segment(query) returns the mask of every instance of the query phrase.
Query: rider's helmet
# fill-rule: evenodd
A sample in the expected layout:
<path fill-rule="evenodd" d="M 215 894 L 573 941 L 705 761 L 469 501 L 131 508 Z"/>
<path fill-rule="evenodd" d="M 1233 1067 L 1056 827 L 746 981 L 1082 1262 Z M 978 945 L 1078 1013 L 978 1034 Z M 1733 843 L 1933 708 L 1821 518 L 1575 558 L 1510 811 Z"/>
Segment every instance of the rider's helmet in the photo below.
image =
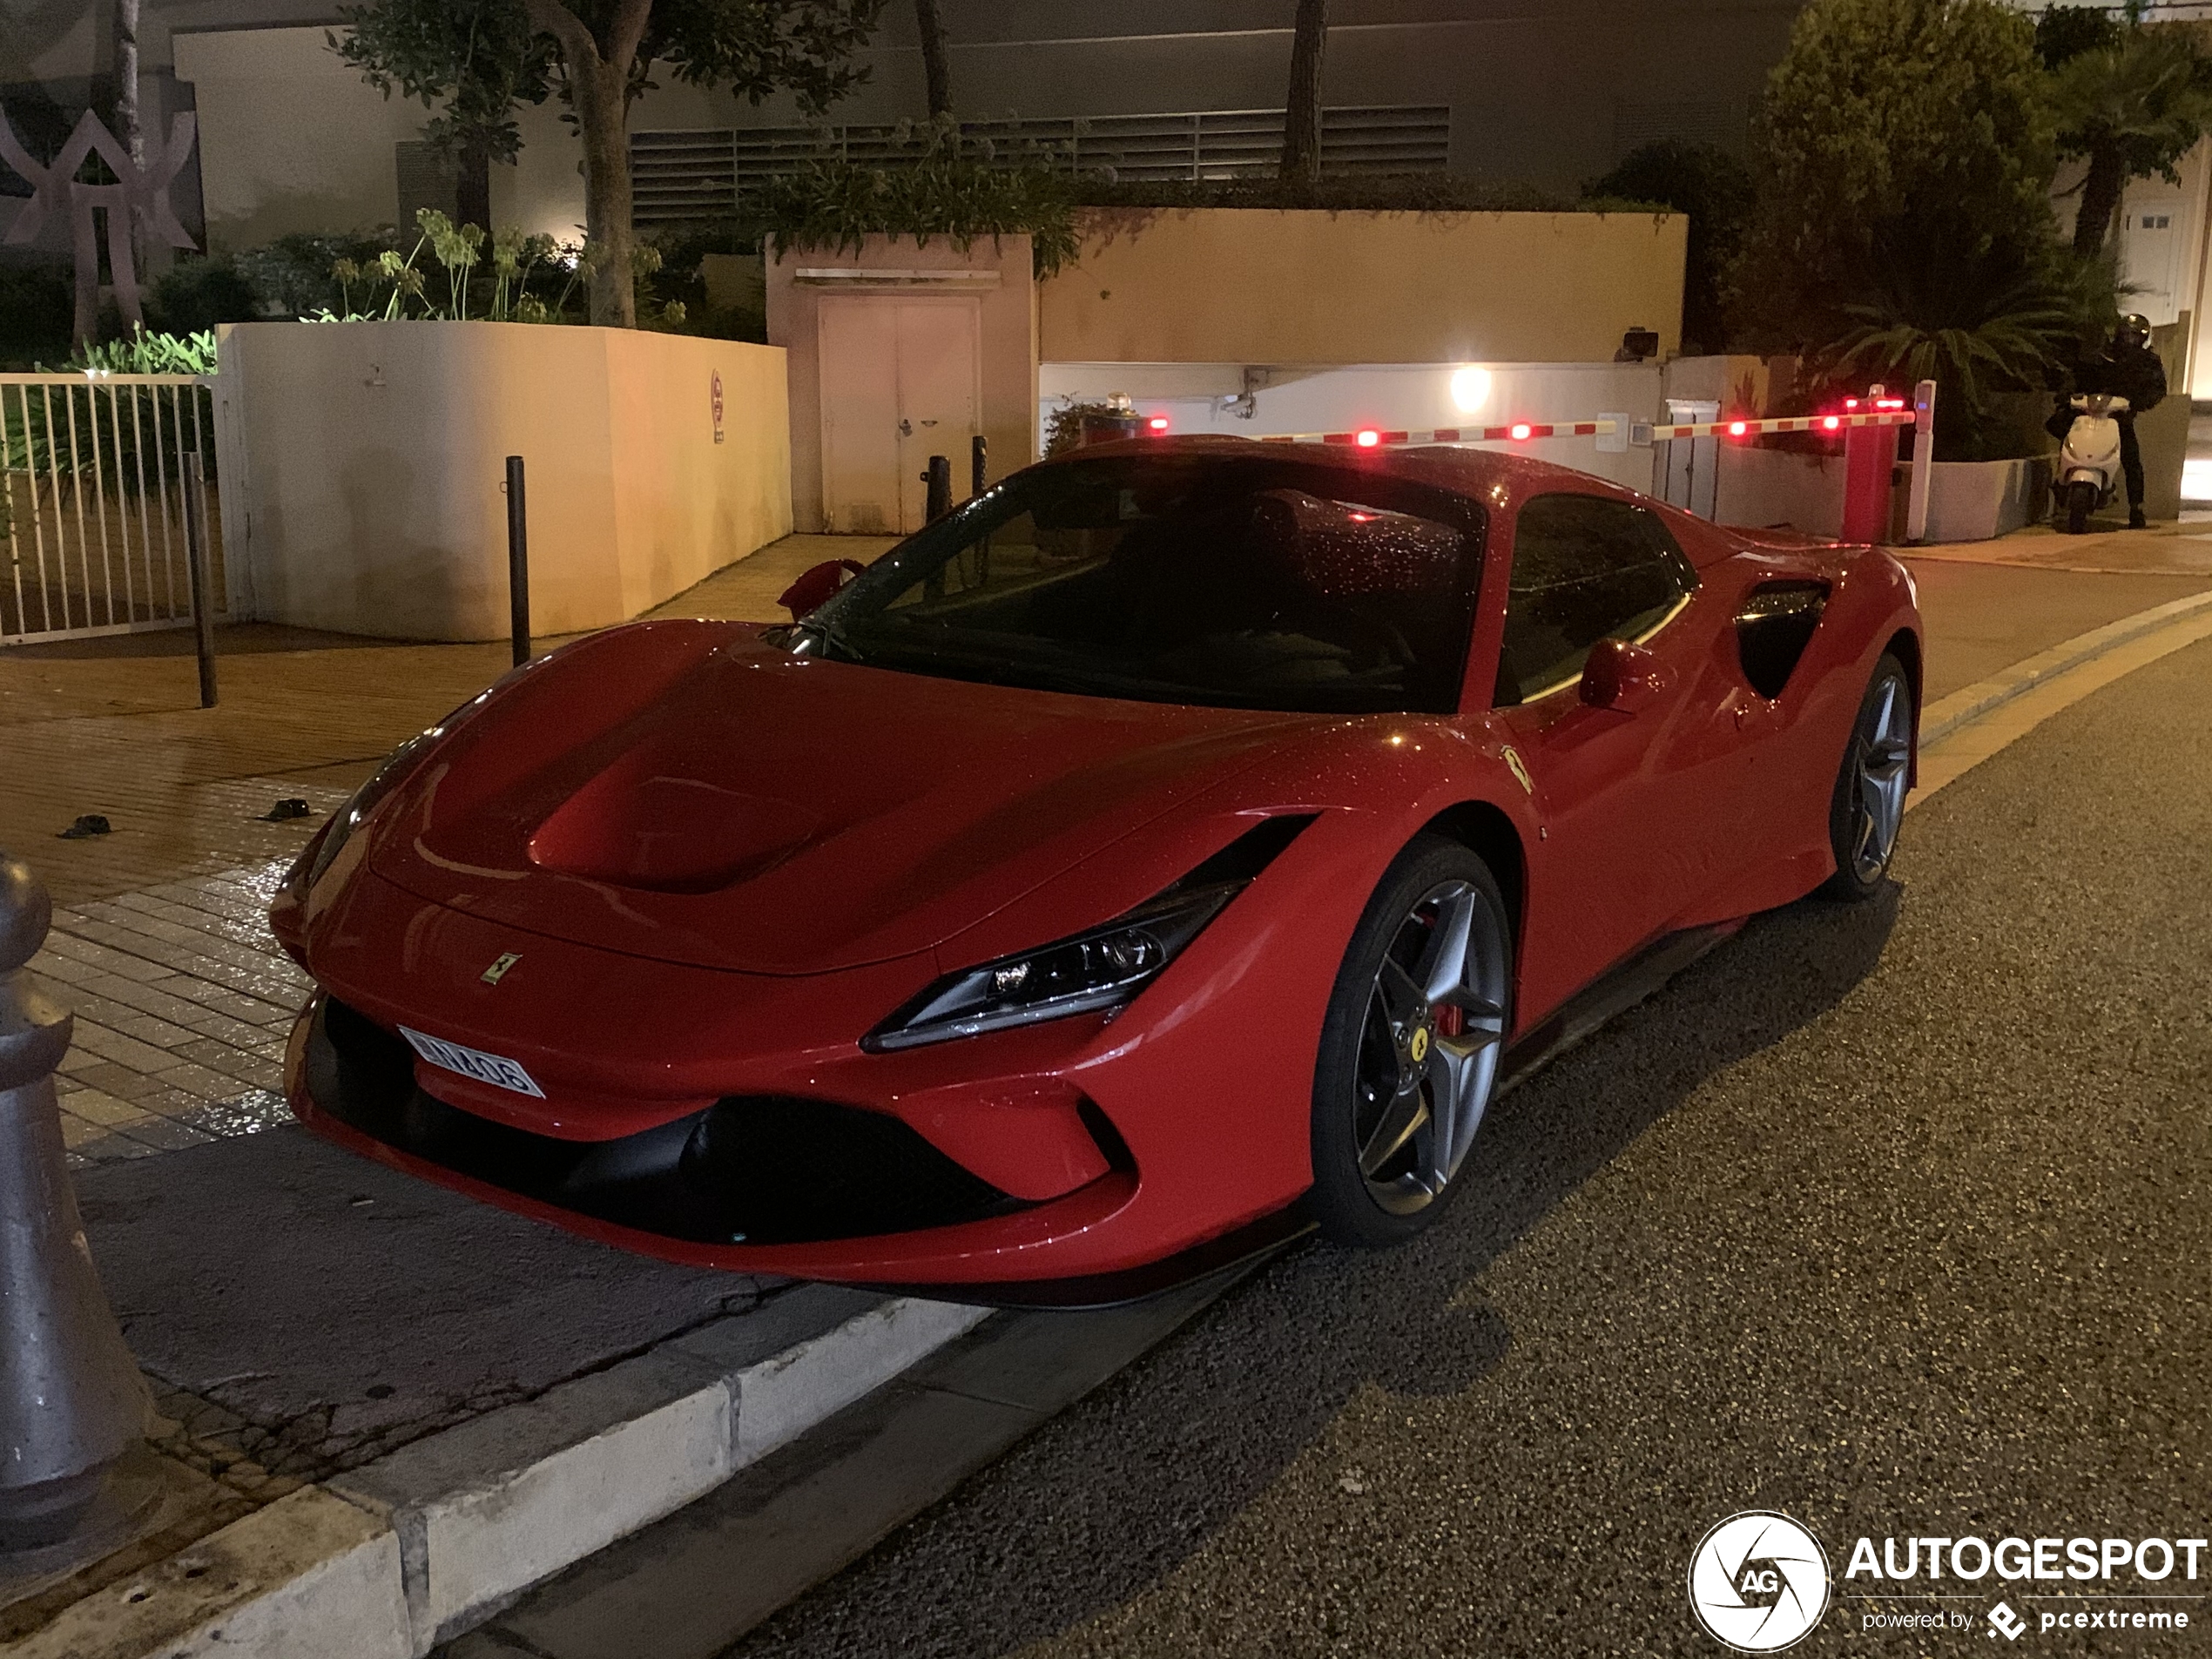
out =
<path fill-rule="evenodd" d="M 2136 348 L 2147 347 L 2151 337 L 2151 324 L 2142 314 L 2130 313 L 2121 316 L 2115 328 L 2114 339 L 2116 346 Z"/>

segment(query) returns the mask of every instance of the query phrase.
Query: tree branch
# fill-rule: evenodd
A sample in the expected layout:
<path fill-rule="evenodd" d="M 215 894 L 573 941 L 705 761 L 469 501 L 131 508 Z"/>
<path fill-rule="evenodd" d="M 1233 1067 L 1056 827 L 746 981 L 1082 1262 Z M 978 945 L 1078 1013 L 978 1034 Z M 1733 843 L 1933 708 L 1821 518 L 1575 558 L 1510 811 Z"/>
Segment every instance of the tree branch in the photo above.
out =
<path fill-rule="evenodd" d="M 533 27 L 553 37 L 560 44 L 564 56 L 581 71 L 602 62 L 597 44 L 587 25 L 559 0 L 523 0 L 524 10 Z M 641 10 L 650 10 L 650 0 L 644 0 Z"/>

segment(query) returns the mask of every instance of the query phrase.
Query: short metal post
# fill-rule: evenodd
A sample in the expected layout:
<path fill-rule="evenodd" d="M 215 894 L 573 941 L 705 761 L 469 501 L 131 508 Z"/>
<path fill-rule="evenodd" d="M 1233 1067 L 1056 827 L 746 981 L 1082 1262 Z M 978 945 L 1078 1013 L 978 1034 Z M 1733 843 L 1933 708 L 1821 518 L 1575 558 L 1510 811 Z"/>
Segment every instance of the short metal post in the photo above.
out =
<path fill-rule="evenodd" d="M 505 460 L 510 613 L 513 664 L 519 667 L 532 657 L 527 549 L 527 521 L 523 457 L 511 455 Z"/>
<path fill-rule="evenodd" d="M 925 513 L 926 522 L 934 523 L 951 511 L 951 462 L 948 456 L 933 455 L 928 459 L 927 471 L 921 475 L 927 489 Z"/>
<path fill-rule="evenodd" d="M 212 560 L 210 542 L 205 476 L 200 452 L 197 448 L 184 451 L 181 459 L 188 581 L 195 637 L 200 707 L 212 709 L 218 702 L 213 624 Z"/>
<path fill-rule="evenodd" d="M 979 496 L 985 491 L 987 476 L 988 447 L 986 436 L 979 434 L 973 436 L 971 442 L 971 496 Z"/>
<path fill-rule="evenodd" d="M 113 1466 L 145 1433 L 149 1407 L 144 1385 L 98 1280 L 68 1175 L 53 1074 L 70 1049 L 74 1019 L 25 969 L 50 930 L 51 901 L 26 864 L 0 852 L 0 1549 L 28 1549 L 60 1542 L 86 1517 Z"/>

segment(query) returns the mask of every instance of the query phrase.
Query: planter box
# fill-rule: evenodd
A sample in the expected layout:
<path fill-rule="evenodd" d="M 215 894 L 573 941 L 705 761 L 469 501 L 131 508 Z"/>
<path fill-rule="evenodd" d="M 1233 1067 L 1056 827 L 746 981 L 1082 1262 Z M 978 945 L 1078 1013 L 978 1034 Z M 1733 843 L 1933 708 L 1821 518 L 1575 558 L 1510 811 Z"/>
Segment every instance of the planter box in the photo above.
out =
<path fill-rule="evenodd" d="M 2050 509 L 2051 462 L 2045 457 L 1979 462 L 1935 462 L 1932 468 L 1925 541 L 1931 543 L 1982 541 L 2002 536 L 2047 514 Z"/>
<path fill-rule="evenodd" d="M 546 637 L 609 625 L 635 617 L 792 529 L 785 354 L 766 346 L 579 326 L 406 321 L 242 324 L 223 330 L 216 388 L 233 615 L 350 633 L 425 640 L 488 640 L 509 632 L 503 457 L 525 457 L 533 633 Z"/>

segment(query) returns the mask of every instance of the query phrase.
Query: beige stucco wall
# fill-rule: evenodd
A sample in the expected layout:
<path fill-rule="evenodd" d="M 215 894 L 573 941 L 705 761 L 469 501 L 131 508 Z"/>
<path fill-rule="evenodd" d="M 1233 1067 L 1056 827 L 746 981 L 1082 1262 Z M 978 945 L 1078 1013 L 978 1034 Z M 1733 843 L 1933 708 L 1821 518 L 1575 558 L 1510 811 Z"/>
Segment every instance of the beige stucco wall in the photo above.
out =
<path fill-rule="evenodd" d="M 1551 213 L 1382 213 L 1243 209 L 1100 210 L 1089 216 L 1082 258 L 1040 285 L 1041 342 L 1047 361 L 1350 363 L 1610 361 L 1629 327 L 1657 329 L 1664 354 L 1678 346 L 1687 223 L 1683 215 Z"/>
<path fill-rule="evenodd" d="M 599 328 L 485 323 L 243 324 L 224 331 L 217 395 L 233 614 L 359 634 L 437 640 L 497 639 L 508 631 L 503 457 L 526 458 L 533 632 L 546 636 L 607 625 L 636 615 L 791 529 L 784 353 L 771 347 Z M 716 442 L 711 385 L 722 381 L 722 442 Z"/>
<path fill-rule="evenodd" d="M 996 276 L 996 286 L 975 290 L 981 299 L 981 421 L 988 448 L 988 476 L 994 481 L 1034 461 L 1038 351 L 1031 247 L 1026 234 L 980 239 L 964 252 L 941 238 L 920 245 L 910 239 L 870 235 L 858 251 L 826 249 L 795 251 L 772 247 L 765 262 L 766 324 L 769 341 L 788 352 L 792 499 L 795 523 L 800 530 L 819 530 L 823 523 L 820 382 L 818 334 L 819 301 L 823 293 L 901 293 L 898 272 L 968 269 Z M 883 272 L 882 282 L 844 281 L 825 285 L 801 280 L 800 271 L 826 268 Z M 966 496 L 969 470 L 965 452 L 953 455 L 954 499 Z"/>

